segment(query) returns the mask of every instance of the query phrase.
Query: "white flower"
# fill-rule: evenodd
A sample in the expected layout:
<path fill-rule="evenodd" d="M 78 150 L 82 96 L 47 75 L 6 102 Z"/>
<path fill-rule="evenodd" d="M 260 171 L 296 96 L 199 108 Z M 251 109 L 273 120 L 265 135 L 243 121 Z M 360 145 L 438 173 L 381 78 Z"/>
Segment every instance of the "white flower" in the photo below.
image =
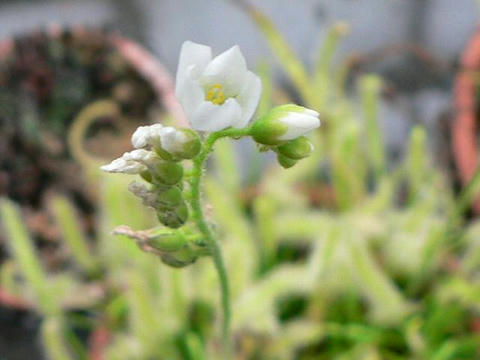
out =
<path fill-rule="evenodd" d="M 291 140 L 303 135 L 320 126 L 319 113 L 313 110 L 304 108 L 302 111 L 293 111 L 280 118 L 279 121 L 286 125 L 287 125 L 287 130 L 284 134 L 279 137 L 280 140 Z"/>
<path fill-rule="evenodd" d="M 137 174 L 141 173 L 146 170 L 147 170 L 147 166 L 154 164 L 157 160 L 157 157 L 152 152 L 142 149 L 138 149 L 133 151 L 124 153 L 121 157 L 114 160 L 108 165 L 101 166 L 101 170 L 114 173 Z"/>
<path fill-rule="evenodd" d="M 218 131 L 231 126 L 237 128 L 245 127 L 253 115 L 260 99 L 261 89 L 261 82 L 258 76 L 247 70 L 245 60 L 238 46 L 234 46 L 228 50 L 212 59 L 211 47 L 187 41 L 182 46 L 176 78 L 176 94 L 193 128 L 202 131 Z"/>

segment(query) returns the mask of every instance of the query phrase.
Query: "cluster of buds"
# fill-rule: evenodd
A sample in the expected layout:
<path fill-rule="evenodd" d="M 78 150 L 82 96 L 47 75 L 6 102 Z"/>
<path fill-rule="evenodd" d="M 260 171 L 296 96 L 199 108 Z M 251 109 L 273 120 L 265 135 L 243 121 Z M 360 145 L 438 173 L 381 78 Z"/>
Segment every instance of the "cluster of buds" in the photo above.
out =
<path fill-rule="evenodd" d="M 253 125 L 251 131 L 251 135 L 256 142 L 262 145 L 261 149 L 265 151 L 272 150 L 277 153 L 277 159 L 280 165 L 285 168 L 289 168 L 293 166 L 301 159 L 308 157 L 313 152 L 313 144 L 303 135 L 320 126 L 319 114 L 316 111 L 292 104 L 287 104 L 275 108 L 259 119 Z"/>
<path fill-rule="evenodd" d="M 145 182 L 132 182 L 129 187 L 130 191 L 143 200 L 144 204 L 154 209 L 159 222 L 170 229 L 178 229 L 188 221 L 189 210 L 184 198 L 183 189 L 183 175 L 184 171 L 181 161 L 195 157 L 200 150 L 201 144 L 197 133 L 189 129 L 178 129 L 171 127 L 166 127 L 160 124 L 149 126 L 142 126 L 137 129 L 132 136 L 132 144 L 136 149 L 130 152 L 124 153 L 120 158 L 113 160 L 110 164 L 100 167 L 104 171 L 116 173 L 137 174 L 141 176 Z M 192 260 L 196 259 L 195 253 L 183 243 L 183 235 L 174 231 L 168 234 L 163 234 L 155 239 L 162 239 L 161 243 L 167 242 L 172 243 L 174 238 L 176 244 L 183 244 L 181 249 L 176 249 L 175 254 L 167 253 L 161 256 L 163 262 L 176 267 L 189 263 L 186 258 Z M 153 244 L 148 244 L 154 248 Z"/>
<path fill-rule="evenodd" d="M 226 129 L 239 129 L 238 136 L 251 136 L 260 146 L 263 151 L 271 150 L 276 152 L 278 161 L 283 168 L 289 168 L 312 153 L 313 145 L 304 135 L 321 125 L 316 111 L 292 104 L 279 106 L 249 125 L 257 107 L 261 94 L 261 82 L 259 77 L 247 69 L 246 62 L 237 45 L 214 58 L 210 47 L 186 41 L 182 47 L 176 79 L 176 95 L 193 129 L 168 127 L 159 124 L 139 127 L 132 136 L 132 144 L 135 150 L 126 153 L 121 157 L 102 167 L 103 171 L 141 175 L 144 181 L 130 183 L 130 191 L 143 200 L 144 204 L 154 209 L 160 223 L 167 227 L 158 232 L 125 233 L 135 239 L 142 249 L 159 255 L 163 262 L 174 267 L 187 266 L 199 256 L 206 253 L 206 249 L 197 238 L 202 239 L 187 223 L 190 211 L 202 211 L 198 205 L 192 206 L 194 192 L 190 187 L 190 208 L 184 198 L 184 172 L 182 161 L 192 159 L 211 150 L 206 144 L 202 144 L 198 132 L 219 132 Z M 205 233 L 197 222 L 196 230 Z M 201 176 L 201 170 L 195 172 L 196 176 Z M 194 213 L 196 220 L 203 218 Z M 206 157 L 199 156 L 202 163 Z M 231 136 L 236 137 L 234 130 Z"/>

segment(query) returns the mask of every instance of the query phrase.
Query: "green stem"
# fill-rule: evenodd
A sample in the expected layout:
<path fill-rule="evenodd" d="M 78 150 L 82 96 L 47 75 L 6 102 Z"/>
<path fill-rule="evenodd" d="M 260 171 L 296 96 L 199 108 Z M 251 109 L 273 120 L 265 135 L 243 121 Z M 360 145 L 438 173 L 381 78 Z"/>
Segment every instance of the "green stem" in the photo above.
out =
<path fill-rule="evenodd" d="M 205 240 L 209 247 L 219 277 L 221 288 L 223 316 L 223 321 L 222 328 L 225 351 L 228 357 L 230 353 L 230 320 L 231 316 L 230 301 L 230 296 L 228 278 L 220 247 L 211 228 L 206 221 L 201 202 L 201 179 L 205 163 L 208 156 L 213 150 L 214 145 L 217 140 L 224 137 L 241 137 L 249 134 L 250 128 L 238 129 L 231 128 L 210 134 L 205 140 L 201 151 L 193 160 L 193 168 L 191 172 L 190 185 L 191 196 L 190 203 L 192 211 L 192 217 L 198 229 L 204 236 Z"/>

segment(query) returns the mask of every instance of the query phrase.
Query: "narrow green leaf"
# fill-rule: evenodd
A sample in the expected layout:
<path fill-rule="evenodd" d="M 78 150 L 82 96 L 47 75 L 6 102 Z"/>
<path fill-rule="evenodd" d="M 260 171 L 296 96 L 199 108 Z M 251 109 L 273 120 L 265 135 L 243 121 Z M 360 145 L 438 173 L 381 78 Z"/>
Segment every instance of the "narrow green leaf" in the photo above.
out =
<path fill-rule="evenodd" d="M 74 259 L 85 271 L 90 272 L 95 270 L 96 266 L 93 254 L 91 254 L 88 248 L 88 241 L 78 222 L 78 216 L 74 208 L 67 198 L 60 196 L 56 196 L 51 201 L 51 208 L 57 223 L 61 231 L 63 238 L 67 245 Z"/>

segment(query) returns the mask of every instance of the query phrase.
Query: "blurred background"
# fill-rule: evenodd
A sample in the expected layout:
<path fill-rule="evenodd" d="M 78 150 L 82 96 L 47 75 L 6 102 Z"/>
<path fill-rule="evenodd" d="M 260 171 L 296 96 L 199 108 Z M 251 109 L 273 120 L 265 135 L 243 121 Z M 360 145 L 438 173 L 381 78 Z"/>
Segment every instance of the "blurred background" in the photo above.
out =
<path fill-rule="evenodd" d="M 123 238 L 112 237 L 111 230 L 122 223 L 140 229 L 155 226 L 151 213 L 126 191 L 129 179 L 100 174 L 97 167 L 129 149 L 129 136 L 138 125 L 157 122 L 183 124 L 183 114 L 171 93 L 181 44 L 188 40 L 210 45 L 217 54 L 238 43 L 251 69 L 259 73 L 265 90 L 258 114 L 277 104 L 293 101 L 320 111 L 323 124 L 315 139 L 318 152 L 302 165 L 282 173 L 270 154 L 259 155 L 249 139 L 234 145 L 221 143 L 209 168 L 205 192 L 226 253 L 233 294 L 235 359 L 480 359 L 480 226 L 477 222 L 477 164 L 478 70 L 480 66 L 480 36 L 476 31 L 480 6 L 473 0 L 207 0 L 23 0 L 0 0 L 0 224 L 0 359 L 218 359 L 218 283 L 207 260 L 201 259 L 189 269 L 170 269 Z"/>

